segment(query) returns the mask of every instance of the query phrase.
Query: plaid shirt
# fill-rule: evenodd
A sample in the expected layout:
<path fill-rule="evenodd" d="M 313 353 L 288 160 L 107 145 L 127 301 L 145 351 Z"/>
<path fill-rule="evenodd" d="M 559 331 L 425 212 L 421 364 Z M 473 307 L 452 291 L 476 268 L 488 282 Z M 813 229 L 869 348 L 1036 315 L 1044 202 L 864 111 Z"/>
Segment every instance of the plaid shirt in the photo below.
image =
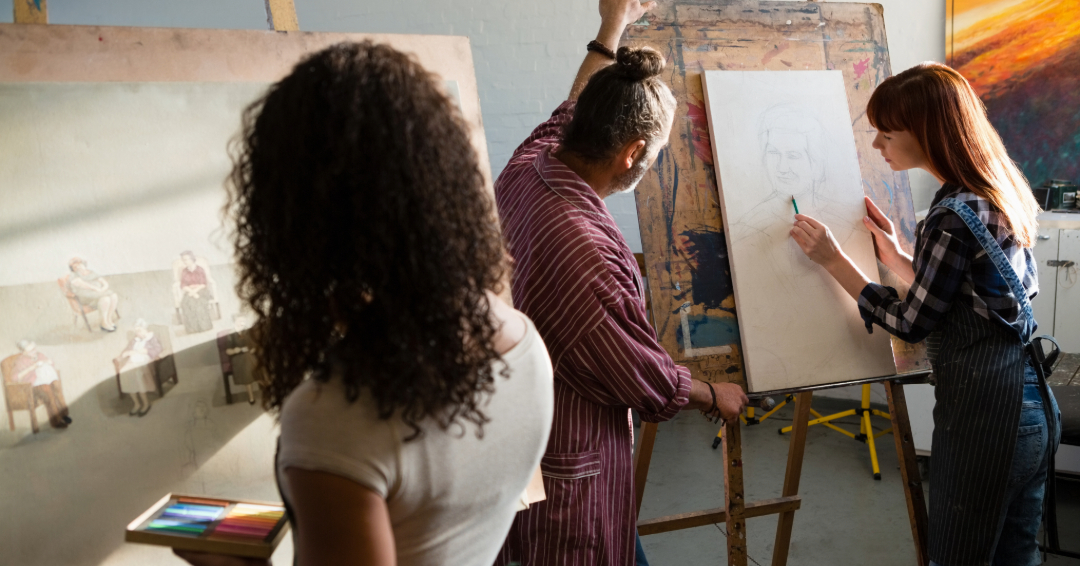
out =
<path fill-rule="evenodd" d="M 988 228 L 1019 276 L 1030 298 L 1038 293 L 1037 267 L 1032 248 L 1020 247 L 1009 230 L 1004 214 L 994 209 L 990 202 L 959 186 L 946 183 L 936 194 L 929 215 L 917 226 L 915 250 L 912 265 L 916 276 L 905 299 L 900 299 L 895 289 L 871 282 L 863 289 L 858 300 L 859 311 L 870 333 L 874 322 L 906 342 L 914 343 L 925 339 L 951 307 L 954 301 L 963 301 L 984 318 L 1006 326 L 1018 318 L 1019 303 L 977 240 L 957 214 L 945 208 L 932 208 L 945 198 L 952 197 L 968 205 Z"/>

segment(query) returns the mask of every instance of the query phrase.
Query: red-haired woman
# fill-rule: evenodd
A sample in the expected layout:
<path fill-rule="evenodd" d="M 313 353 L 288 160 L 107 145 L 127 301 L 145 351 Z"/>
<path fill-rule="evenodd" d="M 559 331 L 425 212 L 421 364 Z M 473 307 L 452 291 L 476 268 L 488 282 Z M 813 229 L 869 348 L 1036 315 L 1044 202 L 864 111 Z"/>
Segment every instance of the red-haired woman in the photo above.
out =
<path fill-rule="evenodd" d="M 1049 462 L 1059 438 L 1057 406 L 1026 347 L 1036 326 L 1029 301 L 1039 290 L 1032 249 L 1037 237 L 1036 216 L 1040 211 L 1022 174 L 1010 158 L 975 92 L 959 73 L 942 64 L 924 63 L 884 81 L 871 97 L 866 113 L 878 133 L 873 144 L 896 172 L 920 167 L 942 183 L 925 220 L 917 228 L 914 255 L 908 255 L 899 246 L 892 223 L 867 197 L 864 223 L 874 236 L 878 259 L 911 286 L 905 297 L 868 279 L 845 255 L 824 224 L 799 214 L 790 234 L 810 258 L 824 267 L 855 300 L 870 332 L 874 323 L 909 343 L 926 340 L 936 381 L 930 503 L 929 553 L 932 563 L 942 566 L 993 565 L 1025 566 L 1040 563 L 1036 541 Z"/>

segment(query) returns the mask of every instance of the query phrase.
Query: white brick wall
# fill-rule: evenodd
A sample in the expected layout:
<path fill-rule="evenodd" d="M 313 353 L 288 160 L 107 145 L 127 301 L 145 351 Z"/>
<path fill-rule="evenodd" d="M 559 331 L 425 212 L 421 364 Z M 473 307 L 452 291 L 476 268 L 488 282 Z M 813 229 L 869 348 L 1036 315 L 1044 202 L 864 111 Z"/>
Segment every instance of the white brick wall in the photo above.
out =
<path fill-rule="evenodd" d="M 465 35 L 471 38 L 482 112 L 494 176 L 500 172 L 514 149 L 565 97 L 585 50 L 585 44 L 594 37 L 599 24 L 597 0 L 295 0 L 301 28 L 308 31 L 365 32 Z M 51 23 L 141 26 L 260 29 L 266 26 L 263 0 L 48 0 Z M 901 70 L 927 59 L 943 60 L 944 48 L 944 0 L 877 0 L 884 5 L 894 69 Z M 633 195 L 622 195 L 608 199 L 609 206 L 634 252 L 641 251 Z M 911 177 L 917 210 L 927 207 L 937 186 L 929 176 L 916 172 Z M 0 21 L 11 22 L 12 0 L 0 0 Z"/>

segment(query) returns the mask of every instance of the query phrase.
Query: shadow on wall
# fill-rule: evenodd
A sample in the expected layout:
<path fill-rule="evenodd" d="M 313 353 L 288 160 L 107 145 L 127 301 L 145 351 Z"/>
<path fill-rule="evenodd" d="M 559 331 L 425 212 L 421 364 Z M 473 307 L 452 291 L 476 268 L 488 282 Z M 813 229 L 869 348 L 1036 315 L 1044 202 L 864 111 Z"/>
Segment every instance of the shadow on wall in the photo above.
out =
<path fill-rule="evenodd" d="M 24 565 L 99 565 L 122 544 L 124 527 L 166 492 L 187 490 L 201 494 L 234 495 L 246 479 L 241 467 L 258 468 L 272 474 L 273 434 L 255 444 L 217 456 L 221 449 L 259 418 L 269 420 L 260 407 L 245 403 L 225 404 L 216 343 L 206 343 L 175 353 L 176 365 L 188 368 L 177 384 L 167 386 L 163 398 L 151 392 L 152 410 L 143 417 L 129 416 L 132 399 L 119 395 L 115 377 L 104 379 L 69 405 L 73 423 L 65 429 L 56 429 L 43 422 L 41 433 L 31 434 L 23 411 L 16 431 L 0 430 L 0 482 L 6 487 L 0 494 L 0 545 L 8 563 Z"/>

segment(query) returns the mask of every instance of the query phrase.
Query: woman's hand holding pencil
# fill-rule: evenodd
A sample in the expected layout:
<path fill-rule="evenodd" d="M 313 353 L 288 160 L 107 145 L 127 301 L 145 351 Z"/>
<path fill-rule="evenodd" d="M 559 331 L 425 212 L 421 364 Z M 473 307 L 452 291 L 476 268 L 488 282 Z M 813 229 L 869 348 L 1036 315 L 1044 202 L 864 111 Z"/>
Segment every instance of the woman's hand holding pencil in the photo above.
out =
<path fill-rule="evenodd" d="M 795 214 L 795 221 L 790 234 L 806 255 L 814 262 L 826 267 L 843 256 L 843 251 L 828 227 L 812 217 L 801 214 Z"/>
<path fill-rule="evenodd" d="M 829 272 L 851 297 L 857 300 L 862 290 L 870 281 L 843 251 L 828 227 L 812 217 L 796 213 L 794 225 L 790 231 L 791 236 L 810 259 L 823 267 Z"/>

